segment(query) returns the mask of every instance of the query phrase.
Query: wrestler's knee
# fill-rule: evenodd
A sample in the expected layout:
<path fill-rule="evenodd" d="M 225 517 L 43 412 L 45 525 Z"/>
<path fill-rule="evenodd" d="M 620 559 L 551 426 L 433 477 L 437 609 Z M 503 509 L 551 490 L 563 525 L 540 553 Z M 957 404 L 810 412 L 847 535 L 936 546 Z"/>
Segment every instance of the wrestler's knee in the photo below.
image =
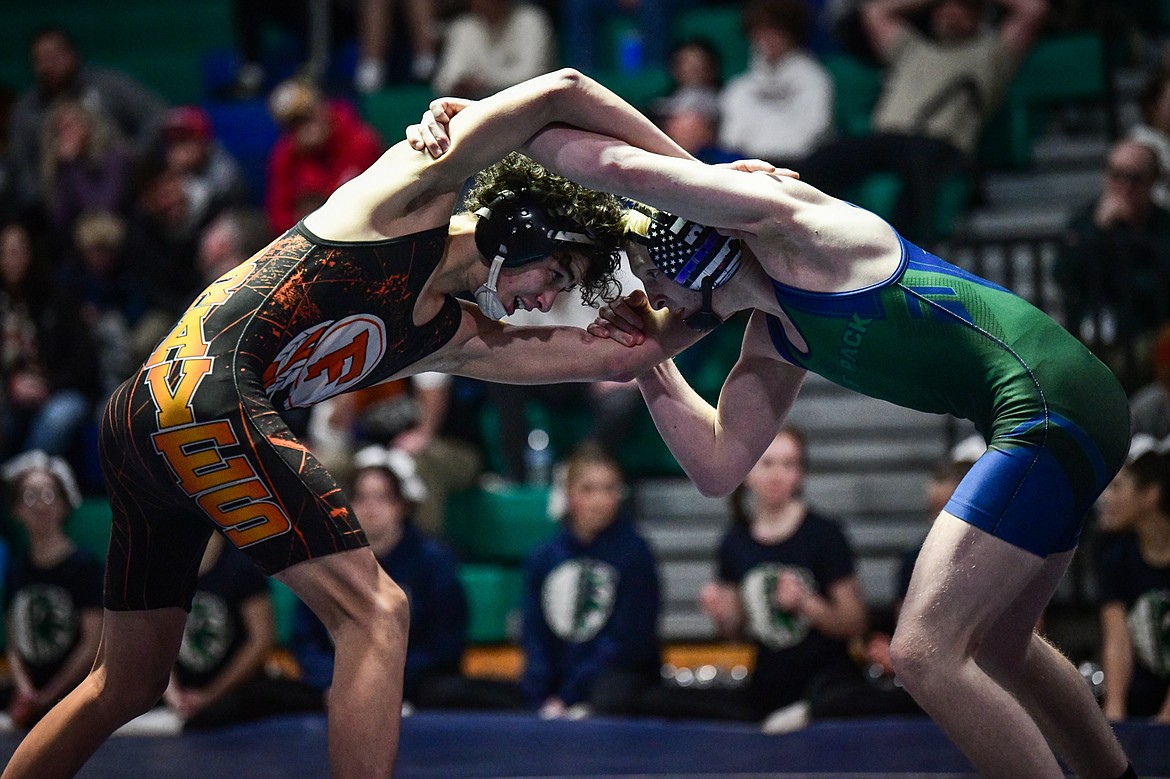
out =
<path fill-rule="evenodd" d="M 913 692 L 928 687 L 939 680 L 945 683 L 945 678 L 951 671 L 951 653 L 922 625 L 907 626 L 903 624 L 898 626 L 891 640 L 890 647 L 890 660 L 896 675 L 903 684 Z"/>
<path fill-rule="evenodd" d="M 162 699 L 170 679 L 170 665 L 163 667 L 154 663 L 146 662 L 134 668 L 114 668 L 99 663 L 82 684 L 93 685 L 100 701 L 111 710 L 116 711 L 119 719 L 127 720 L 152 709 Z"/>
<path fill-rule="evenodd" d="M 383 649 L 395 648 L 405 644 L 410 620 L 408 599 L 404 591 L 386 575 L 376 578 L 376 584 L 368 589 L 357 592 L 343 610 L 343 616 L 333 631 L 336 639 L 340 640 L 349 635 L 359 635 L 367 647 Z"/>

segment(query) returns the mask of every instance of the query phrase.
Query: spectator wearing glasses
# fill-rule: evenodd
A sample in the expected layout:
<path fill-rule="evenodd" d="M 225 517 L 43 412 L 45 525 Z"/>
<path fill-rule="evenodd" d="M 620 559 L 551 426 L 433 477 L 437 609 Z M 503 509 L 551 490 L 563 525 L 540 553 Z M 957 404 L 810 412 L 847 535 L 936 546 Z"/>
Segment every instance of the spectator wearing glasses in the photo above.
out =
<path fill-rule="evenodd" d="M 103 581 L 103 565 L 90 553 L 79 548 L 64 531 L 65 519 L 82 501 L 71 469 L 64 460 L 35 449 L 12 459 L 2 468 L 10 513 L 27 535 L 28 551 L 15 556 L 6 580 L 7 652 L 13 686 L 5 692 L 7 713 L 18 728 L 30 727 L 85 677 L 96 657 L 102 622 L 101 604 Z"/>
<path fill-rule="evenodd" d="M 1147 359 L 1137 366 L 1127 361 L 1147 353 L 1159 326 L 1170 320 L 1170 212 L 1154 203 L 1153 192 L 1160 166 L 1154 149 L 1128 138 L 1115 144 L 1109 152 L 1101 194 L 1072 216 L 1054 272 L 1064 296 L 1069 328 L 1087 343 L 1092 344 L 1118 374 L 1143 383 L 1151 377 Z"/>

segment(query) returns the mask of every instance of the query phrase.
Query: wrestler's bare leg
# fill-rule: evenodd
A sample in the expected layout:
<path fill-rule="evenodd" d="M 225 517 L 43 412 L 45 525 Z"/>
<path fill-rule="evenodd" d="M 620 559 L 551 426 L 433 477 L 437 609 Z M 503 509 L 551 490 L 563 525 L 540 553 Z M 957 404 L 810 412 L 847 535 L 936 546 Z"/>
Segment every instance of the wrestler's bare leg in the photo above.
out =
<path fill-rule="evenodd" d="M 1020 623 L 1028 624 L 1028 635 L 1068 561 L 1067 554 L 1048 561 L 1011 545 L 943 512 L 933 526 L 920 554 L 891 647 L 892 661 L 903 684 L 984 776 L 1059 779 L 1064 776 L 1042 730 L 1061 729 L 1066 719 L 1077 717 L 1094 724 L 1078 728 L 1078 738 L 1092 738 L 1078 749 L 1082 755 L 1096 749 L 1100 755 L 1089 770 L 1104 772 L 1090 776 L 1114 779 L 1126 769 L 1126 759 L 1091 696 L 1084 698 L 1072 694 L 1066 670 L 1076 672 L 1058 653 L 1042 651 L 1019 637 Z M 1041 724 L 1002 684 L 975 661 L 981 642 L 994 642 L 999 631 L 1018 647 L 1027 643 L 1029 660 L 1038 670 L 1051 675 L 1055 691 L 1077 710 L 1055 715 L 1048 703 L 1042 708 L 1049 713 Z M 981 653 L 989 665 L 1001 667 L 1003 660 L 985 650 Z M 1064 732 L 1053 740 L 1063 750 L 1074 735 Z"/>
<path fill-rule="evenodd" d="M 141 611 L 105 611 L 102 636 L 95 665 L 88 676 L 35 726 L 20 744 L 4 771 L 3 779 L 54 779 L 73 776 L 115 729 L 156 705 L 165 690 L 180 646 L 187 615 L 180 607 Z"/>
<path fill-rule="evenodd" d="M 333 554 L 300 563 L 276 575 L 278 579 L 290 587 L 321 619 L 335 641 L 335 663 L 328 708 L 330 761 L 335 779 L 372 779 L 392 776 L 398 745 L 409 614 L 406 596 L 381 568 L 368 547 Z"/>
<path fill-rule="evenodd" d="M 1084 679 L 1071 662 L 1047 641 L 1033 630 L 1075 553 L 1071 551 L 1052 555 L 1047 559 L 1040 575 L 987 632 L 976 653 L 976 662 L 1019 700 L 1036 722 L 1047 739 L 1077 776 L 1117 778 L 1128 765 L 1124 753 Z"/>

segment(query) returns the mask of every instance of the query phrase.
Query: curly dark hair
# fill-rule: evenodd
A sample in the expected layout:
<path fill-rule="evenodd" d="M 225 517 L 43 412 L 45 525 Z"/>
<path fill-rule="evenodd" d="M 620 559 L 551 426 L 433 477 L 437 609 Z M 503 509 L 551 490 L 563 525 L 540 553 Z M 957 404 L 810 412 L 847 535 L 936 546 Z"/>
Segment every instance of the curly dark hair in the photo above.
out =
<path fill-rule="evenodd" d="M 549 209 L 572 220 L 585 229 L 595 242 L 591 247 L 576 247 L 572 250 L 586 258 L 586 268 L 579 284 L 584 302 L 589 305 L 616 299 L 621 293 L 620 283 L 614 277 L 620 258 L 619 249 L 624 233 L 624 208 L 615 196 L 588 189 L 550 171 L 524 155 L 513 151 L 499 162 L 479 173 L 464 198 L 464 208 L 471 213 L 491 202 L 502 192 L 526 190 Z"/>

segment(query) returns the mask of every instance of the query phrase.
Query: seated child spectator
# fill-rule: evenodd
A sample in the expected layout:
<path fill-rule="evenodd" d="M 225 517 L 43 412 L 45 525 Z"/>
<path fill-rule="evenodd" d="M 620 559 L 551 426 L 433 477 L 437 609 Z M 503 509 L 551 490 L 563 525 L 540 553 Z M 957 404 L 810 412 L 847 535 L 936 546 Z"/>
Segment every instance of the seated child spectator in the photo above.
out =
<path fill-rule="evenodd" d="M 648 701 L 647 713 L 669 716 L 764 722 L 765 729 L 778 731 L 802 728 L 817 711 L 821 699 L 839 702 L 838 689 L 856 690 L 864 683 L 859 666 L 849 657 L 848 642 L 861 638 L 868 619 L 856 576 L 853 553 L 837 522 L 812 510 L 800 496 L 807 465 L 804 435 L 790 426 L 780 432 L 733 496 L 733 521 L 718 550 L 717 580 L 706 585 L 700 593 L 700 604 L 724 639 L 749 639 L 756 647 L 756 663 L 747 685 L 735 688 L 662 688 Z"/>
<path fill-rule="evenodd" d="M 200 565 L 198 585 L 185 626 L 181 647 L 164 701 L 184 722 L 184 731 L 212 728 L 278 714 L 323 710 L 321 695 L 310 686 L 290 678 L 269 676 L 264 667 L 274 646 L 276 631 L 272 600 L 267 579 L 251 561 L 217 533 L 211 536 Z"/>
<path fill-rule="evenodd" d="M 657 633 L 660 607 L 660 591 L 656 561 L 646 541 L 637 533 L 632 518 L 621 511 L 625 490 L 622 474 L 616 462 L 596 446 L 586 445 L 570 456 L 564 464 L 566 510 L 561 531 L 531 553 L 526 565 L 522 641 L 527 663 L 520 683 L 530 705 L 544 718 L 581 717 L 591 712 L 616 715 L 636 713 L 641 696 L 659 681 L 660 649 Z"/>
<path fill-rule="evenodd" d="M 1101 496 L 1098 505 L 1103 523 L 1116 531 L 1131 530 L 1116 536 L 1102 551 L 1098 567 L 1105 714 L 1110 720 L 1144 717 L 1170 724 L 1170 656 L 1167 652 L 1166 614 L 1170 613 L 1170 451 L 1147 451 L 1125 466 Z"/>
<path fill-rule="evenodd" d="M 15 726 L 28 729 L 85 677 L 96 658 L 102 622 L 103 565 L 93 555 L 77 546 L 64 530 L 66 518 L 82 502 L 73 473 L 64 460 L 35 449 L 12 459 L 2 468 L 10 513 L 27 535 L 28 551 L 13 556 L 6 581 L 7 653 L 13 687 L 7 691 L 6 710 Z"/>
<path fill-rule="evenodd" d="M 354 475 L 349 494 L 353 510 L 368 538 L 373 553 L 384 569 L 408 595 L 410 607 L 409 637 L 404 676 L 404 699 L 417 707 L 449 705 L 467 638 L 467 606 L 454 555 L 437 541 L 428 538 L 415 527 L 411 517 L 426 488 L 417 475 L 413 458 L 400 450 L 369 446 L 354 454 Z M 333 643 L 325 626 L 302 604 L 298 604 L 293 644 L 305 681 L 327 695 L 331 683 L 334 664 Z"/>

